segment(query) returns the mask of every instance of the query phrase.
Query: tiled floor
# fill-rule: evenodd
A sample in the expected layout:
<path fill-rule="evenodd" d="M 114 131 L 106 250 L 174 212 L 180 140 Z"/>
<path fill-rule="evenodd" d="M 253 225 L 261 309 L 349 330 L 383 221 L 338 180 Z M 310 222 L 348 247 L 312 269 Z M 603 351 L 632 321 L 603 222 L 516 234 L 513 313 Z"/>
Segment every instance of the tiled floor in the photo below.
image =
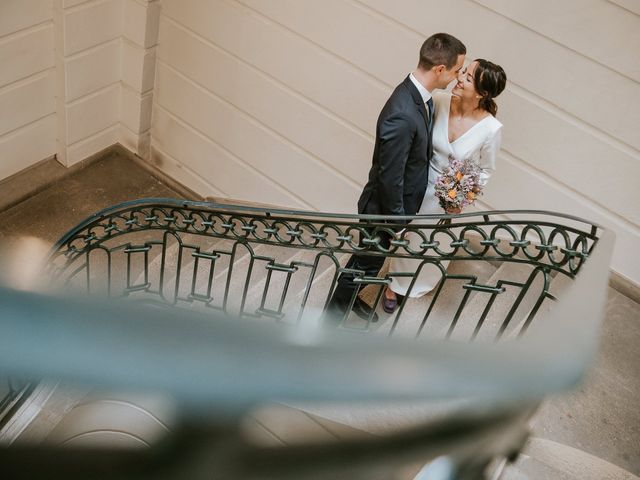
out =
<path fill-rule="evenodd" d="M 546 401 L 536 418 L 533 436 L 578 449 L 634 473 L 640 473 L 640 305 L 609 288 L 606 318 L 603 326 L 601 347 L 590 377 L 576 391 Z M 112 154 L 59 181 L 19 204 L 0 213 L 0 249 L 6 249 L 24 236 L 36 237 L 50 244 L 88 215 L 108 206 L 130 199 L 146 197 L 180 197 L 177 193 L 127 158 Z M 556 470 L 540 467 L 540 478 L 554 478 Z M 275 432 L 271 431 L 279 442 L 284 440 Z M 327 428 L 316 425 L 322 432 L 327 433 Z M 512 478 L 528 478 L 526 475 Z"/>

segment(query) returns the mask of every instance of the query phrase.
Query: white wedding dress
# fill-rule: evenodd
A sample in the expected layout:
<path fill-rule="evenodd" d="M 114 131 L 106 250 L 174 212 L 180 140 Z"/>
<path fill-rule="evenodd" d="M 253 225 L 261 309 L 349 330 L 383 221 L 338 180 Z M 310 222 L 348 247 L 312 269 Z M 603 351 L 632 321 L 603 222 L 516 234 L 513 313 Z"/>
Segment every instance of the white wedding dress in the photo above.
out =
<path fill-rule="evenodd" d="M 450 92 L 435 92 L 433 95 L 435 120 L 433 134 L 433 155 L 429 168 L 428 185 L 418 214 L 440 214 L 444 212 L 435 195 L 435 183 L 437 178 L 449 164 L 450 155 L 460 160 L 469 159 L 476 163 L 481 169 L 480 184 L 484 186 L 495 169 L 496 157 L 500 148 L 502 124 L 494 117 L 490 115 L 482 119 L 453 142 L 449 142 L 448 128 L 451 97 Z M 409 294 L 410 297 L 419 297 L 431 291 L 438 283 L 442 276 L 441 271 L 433 266 L 425 265 Z M 402 272 L 415 273 L 422 261 L 402 258 L 393 258 L 390 265 L 389 274 Z M 406 295 L 413 277 L 392 277 L 390 288 L 397 294 Z M 415 245 L 414 249 L 419 249 L 418 245 L 424 240 L 414 234 L 408 233 L 405 238 Z M 449 262 L 443 261 L 442 264 L 445 269 Z"/>

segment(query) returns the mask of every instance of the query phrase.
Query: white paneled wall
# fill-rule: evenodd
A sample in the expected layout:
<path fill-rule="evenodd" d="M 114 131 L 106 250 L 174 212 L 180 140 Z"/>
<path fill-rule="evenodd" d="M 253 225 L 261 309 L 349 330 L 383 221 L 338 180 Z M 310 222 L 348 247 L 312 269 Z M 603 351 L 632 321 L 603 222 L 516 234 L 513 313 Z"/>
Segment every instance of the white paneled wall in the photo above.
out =
<path fill-rule="evenodd" d="M 640 175 L 640 9 L 636 0 L 453 0 L 446 2 L 429 0 L 150 0 L 0 0 L 0 180 L 56 152 L 59 161 L 69 166 L 118 141 L 198 193 L 316 210 L 353 212 L 370 164 L 376 118 L 390 92 L 416 64 L 418 49 L 424 38 L 437 31 L 448 31 L 466 42 L 470 58 L 485 57 L 504 66 L 510 81 L 499 101 L 499 118 L 505 125 L 503 146 L 497 171 L 482 200 L 482 207 L 548 209 L 576 214 L 613 228 L 619 236 L 612 268 L 640 285 L 640 256 L 635 255 L 640 239 L 640 195 L 636 186 Z"/>
<path fill-rule="evenodd" d="M 57 159 L 65 165 L 70 166 L 92 154 L 118 142 L 121 62 L 122 0 L 53 0 L 55 35 L 55 49 L 57 84 L 56 98 L 57 108 L 58 138 Z"/>
<path fill-rule="evenodd" d="M 0 0 L 0 180 L 55 154 L 60 163 L 70 166 L 118 142 L 145 159 L 149 154 L 151 113 L 160 2 L 156 0 Z"/>
<path fill-rule="evenodd" d="M 613 266 L 617 272 L 640 284 L 640 257 L 634 254 L 640 242 L 640 197 L 636 185 L 640 179 L 640 56 L 640 19 L 637 2 L 626 0 L 542 0 L 538 2 L 503 0 L 403 0 L 397 3 L 384 0 L 162 0 L 151 152 L 157 164 L 201 193 L 322 210 L 353 212 L 370 164 L 376 117 L 390 92 L 416 64 L 418 49 L 424 38 L 437 31 L 451 32 L 466 43 L 470 58 L 483 57 L 501 64 L 508 73 L 509 87 L 499 99 L 499 118 L 505 125 L 503 147 L 497 173 L 483 196 L 483 207 L 499 209 L 510 208 L 547 209 L 579 215 L 613 228 L 619 236 Z"/>
<path fill-rule="evenodd" d="M 121 105 L 120 142 L 126 147 L 143 158 L 148 158 L 149 154 L 152 105 L 156 58 L 156 47 L 158 36 L 158 23 L 160 12 L 160 3 L 156 1 L 138 0 L 123 0 L 122 80 Z"/>
<path fill-rule="evenodd" d="M 24 8 L 25 0 L 1 0 L 0 5 L 0 179 L 7 177 L 45 158 L 55 154 L 56 127 L 54 94 L 55 88 L 55 76 L 53 46 L 52 0 L 30 0 L 28 9 Z"/>

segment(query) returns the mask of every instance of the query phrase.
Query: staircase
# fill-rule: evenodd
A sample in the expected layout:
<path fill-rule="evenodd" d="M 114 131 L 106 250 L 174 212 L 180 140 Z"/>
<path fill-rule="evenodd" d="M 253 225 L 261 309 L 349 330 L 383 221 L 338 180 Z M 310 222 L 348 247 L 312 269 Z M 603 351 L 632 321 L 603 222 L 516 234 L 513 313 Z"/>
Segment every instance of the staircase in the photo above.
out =
<path fill-rule="evenodd" d="M 59 283 L 97 295 L 121 298 L 165 308 L 169 307 L 206 312 L 223 312 L 234 317 L 303 326 L 321 324 L 325 307 L 335 283 L 350 254 L 363 249 L 374 255 L 410 257 L 437 266 L 446 261 L 450 263 L 438 288 L 420 299 L 408 298 L 396 313 L 387 316 L 379 306 L 381 291 L 390 278 L 384 267 L 377 279 L 362 277 L 361 297 L 377 309 L 381 321 L 373 323 L 347 314 L 338 329 L 384 336 L 485 343 L 517 341 L 538 318 L 547 316 L 552 311 L 553 300 L 562 296 L 598 242 L 598 227 L 571 217 L 545 216 L 539 212 L 512 212 L 513 220 L 504 220 L 500 213 L 462 216 L 446 227 L 437 223 L 438 218 L 422 217 L 404 226 L 408 230 L 428 232 L 425 244 L 418 253 L 408 249 L 399 233 L 392 251 L 383 251 L 375 241 L 375 232 L 388 228 L 381 218 L 362 218 L 152 199 L 118 205 L 92 216 L 58 241 L 52 252 L 48 273 Z M 399 431 L 421 421 L 445 418 L 466 405 L 463 399 L 459 404 L 430 402 L 423 405 L 391 406 L 318 405 L 298 402 L 277 406 L 247 417 L 246 429 L 261 442 L 274 442 L 274 427 L 265 429 L 265 425 L 282 425 L 282 419 L 298 418 L 288 432 L 314 430 L 330 437 L 347 438 L 364 434 L 379 436 Z M 113 409 L 141 409 L 134 401 L 128 407 L 109 398 L 91 394 L 72 409 L 70 417 L 84 415 L 101 402 Z M 51 436 L 60 444 L 80 435 L 62 422 Z M 280 434 L 275 436 L 276 443 L 296 443 Z M 365 231 L 356 220 L 365 221 L 370 230 Z M 145 413 L 158 419 L 151 405 Z M 169 429 L 170 416 L 159 422 Z"/>

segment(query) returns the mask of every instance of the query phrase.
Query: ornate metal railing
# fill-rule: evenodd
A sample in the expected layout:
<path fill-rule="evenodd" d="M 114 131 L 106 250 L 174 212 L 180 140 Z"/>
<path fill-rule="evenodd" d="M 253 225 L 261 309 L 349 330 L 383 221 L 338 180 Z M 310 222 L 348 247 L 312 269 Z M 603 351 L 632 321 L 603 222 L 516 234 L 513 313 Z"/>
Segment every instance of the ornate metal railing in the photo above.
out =
<path fill-rule="evenodd" d="M 158 450 L 141 452 L 50 450 L 29 446 L 0 451 L 3 468 L 15 478 L 29 478 L 54 469 L 69 478 L 96 474 L 104 478 L 154 478 L 160 471 L 166 478 L 208 478 L 213 470 L 229 478 L 372 478 L 372 465 L 387 473 L 404 461 L 427 461 L 445 453 L 453 463 L 450 478 L 478 478 L 493 458 L 516 455 L 527 437 L 527 419 L 542 396 L 571 387 L 584 374 L 595 349 L 605 293 L 608 263 L 612 248 L 612 235 L 596 225 L 570 216 L 538 212 L 487 212 L 442 218 L 435 216 L 393 218 L 323 214 L 148 198 L 115 206 L 93 215 L 68 233 L 53 247 L 47 267 L 47 282 L 81 288 L 93 294 L 197 311 L 121 307 L 0 290 L 0 374 L 32 373 L 35 377 L 79 381 L 90 379 L 103 388 L 134 388 L 165 392 L 177 400 L 185 425 Z M 247 445 L 229 425 L 194 427 L 189 421 L 217 409 L 238 414 L 257 403 L 275 400 L 403 400 L 474 398 L 468 417 L 458 415 L 397 436 L 314 447 L 290 447 L 276 450 Z M 276 327 L 260 319 L 296 324 L 322 317 L 348 256 L 355 253 L 414 260 L 417 271 L 385 270 L 376 278 L 355 271 L 357 281 L 366 286 L 362 294 L 373 305 L 379 303 L 383 288 L 395 277 L 416 278 L 418 269 L 435 268 L 440 280 L 433 292 L 420 299 L 405 298 L 397 312 L 373 322 L 373 315 L 363 320 L 346 313 L 339 323 L 344 328 L 424 337 L 425 343 L 346 334 L 333 328 L 316 330 Z M 487 328 L 489 340 L 529 333 L 516 341 L 473 345 L 435 341 L 433 337 L 479 338 Z M 255 321 L 229 322 L 228 317 L 248 317 Z M 550 310 L 548 301 L 558 299 Z"/>
<path fill-rule="evenodd" d="M 496 339 L 512 328 L 524 333 L 544 303 L 555 298 L 551 287 L 554 277 L 573 278 L 597 242 L 599 227 L 571 216 L 530 211 L 486 212 L 458 216 L 445 223 L 438 216 L 396 217 L 391 225 L 385 217 L 326 214 L 159 199 L 146 199 L 117 205 L 96 214 L 65 235 L 54 247 L 47 272 L 55 279 L 93 292 L 185 307 L 212 308 L 243 317 L 265 317 L 296 324 L 308 309 L 324 310 L 350 253 L 414 260 L 415 271 L 387 271 L 375 279 L 357 271 L 355 281 L 365 287 L 363 294 L 371 305 L 379 305 L 384 287 L 395 278 L 412 278 L 407 295 L 394 314 L 375 326 L 373 313 L 363 321 L 347 314 L 339 321 L 344 328 L 385 331 L 392 334 L 400 330 L 418 337 L 432 327 L 448 338 L 460 330 L 472 338 L 489 329 Z M 440 279 L 432 293 L 421 301 L 410 299 L 417 277 L 428 269 Z M 520 266 L 517 272 L 503 272 L 501 276 L 485 275 L 472 265 L 482 265 L 490 274 L 506 262 Z M 501 299 L 509 296 L 507 309 Z M 380 238 L 389 237 L 388 247 Z M 448 261 L 457 262 L 447 269 Z"/>

